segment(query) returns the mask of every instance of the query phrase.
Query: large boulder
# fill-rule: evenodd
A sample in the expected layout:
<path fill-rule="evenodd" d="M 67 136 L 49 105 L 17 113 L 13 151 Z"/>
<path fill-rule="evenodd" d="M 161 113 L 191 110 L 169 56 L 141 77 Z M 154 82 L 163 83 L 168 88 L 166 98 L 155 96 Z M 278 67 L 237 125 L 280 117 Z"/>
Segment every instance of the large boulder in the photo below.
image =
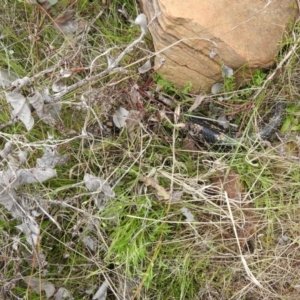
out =
<path fill-rule="evenodd" d="M 163 0 L 139 0 L 142 6 L 143 12 L 148 16 L 149 27 L 157 54 L 155 60 L 155 68 L 164 78 L 175 83 L 178 88 L 182 88 L 189 82 L 193 84 L 192 92 L 209 91 L 214 83 L 223 82 L 222 73 L 222 66 L 226 66 L 234 70 L 237 86 L 245 83 L 253 74 L 255 70 L 272 66 L 280 48 L 282 39 L 297 16 L 298 12 L 297 1 L 293 0 L 191 0 L 187 1 Z"/>

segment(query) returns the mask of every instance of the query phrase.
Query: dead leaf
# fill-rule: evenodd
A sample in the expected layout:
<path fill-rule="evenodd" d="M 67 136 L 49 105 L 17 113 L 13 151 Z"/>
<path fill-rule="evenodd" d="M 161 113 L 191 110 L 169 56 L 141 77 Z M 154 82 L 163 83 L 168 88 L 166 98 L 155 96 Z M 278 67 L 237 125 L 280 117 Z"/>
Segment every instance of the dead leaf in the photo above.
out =
<path fill-rule="evenodd" d="M 24 151 L 18 151 L 18 162 L 19 166 L 24 165 L 26 163 L 27 159 L 27 157 L 28 153 Z"/>
<path fill-rule="evenodd" d="M 229 127 L 230 123 L 225 115 L 221 116 L 219 116 L 217 120 L 218 124 L 224 128 L 227 129 Z"/>
<path fill-rule="evenodd" d="M 170 200 L 170 196 L 168 192 L 167 192 L 165 188 L 158 184 L 153 178 L 145 176 L 140 176 L 141 180 L 145 183 L 146 186 L 150 186 L 154 188 L 157 192 L 157 197 L 158 195 L 159 200 L 163 200 L 167 201 Z"/>
<path fill-rule="evenodd" d="M 127 117 L 128 117 L 129 113 L 130 112 L 123 107 L 119 107 L 118 109 L 113 116 L 113 121 L 116 127 L 121 128 L 123 128 L 125 126 Z"/>
<path fill-rule="evenodd" d="M 135 137 L 135 129 L 138 128 L 139 128 L 141 120 L 143 119 L 144 115 L 145 115 L 143 111 L 137 111 L 131 110 L 126 120 L 126 128 L 128 132 L 130 139 L 133 141 Z"/>
<path fill-rule="evenodd" d="M 7 158 L 10 153 L 12 152 L 13 148 L 13 144 L 10 142 L 6 142 L 3 150 L 0 151 L 0 157 L 5 158 Z"/>
<path fill-rule="evenodd" d="M 16 188 L 21 185 L 24 184 L 32 183 L 41 182 L 45 181 L 54 177 L 56 177 L 56 170 L 48 168 L 43 169 L 39 168 L 33 168 L 29 169 L 20 169 L 16 171 L 14 170 L 9 169 L 4 171 L 0 171 L 0 184 L 7 187 L 12 188 Z"/>
<path fill-rule="evenodd" d="M 66 10 L 63 14 L 56 18 L 55 21 L 56 26 L 65 34 L 72 34 L 76 32 L 79 27 L 79 25 L 78 21 L 74 19 L 75 15 L 76 12 L 73 10 Z"/>
<path fill-rule="evenodd" d="M 238 227 L 237 231 L 241 248 L 247 251 L 246 246 L 249 248 L 255 247 L 249 244 L 257 231 L 258 226 L 259 218 L 255 213 L 251 206 L 248 202 L 242 202 L 241 200 L 246 200 L 242 198 L 245 194 L 245 186 L 244 182 L 240 178 L 239 174 L 232 170 L 226 175 L 226 170 L 221 170 L 217 174 L 210 178 L 213 186 L 217 187 L 222 190 L 227 192 L 229 199 L 239 200 L 241 201 L 235 203 L 239 204 L 236 212 L 240 215 L 241 211 L 243 215 L 241 222 Z M 252 252 L 253 249 L 248 249 Z"/>
<path fill-rule="evenodd" d="M 188 137 L 184 138 L 184 139 L 182 143 L 182 150 L 194 152 L 199 151 L 199 147 L 198 147 L 193 139 L 189 137 Z"/>
<path fill-rule="evenodd" d="M 55 288 L 53 284 L 47 281 L 37 278 L 29 276 L 28 277 L 24 277 L 23 279 L 28 285 L 30 287 L 39 295 L 41 290 L 45 291 L 47 299 L 48 299 L 53 296 L 55 292 Z"/>
<path fill-rule="evenodd" d="M 48 147 L 50 146 L 46 147 L 44 151 L 44 155 L 40 158 L 37 159 L 37 167 L 42 168 L 53 168 L 57 166 L 61 166 L 67 164 L 69 157 L 68 155 L 59 155 L 56 147 Z"/>
<path fill-rule="evenodd" d="M 18 76 L 15 74 L 9 71 L 2 68 L 0 68 L 0 85 L 2 88 L 6 88 L 10 86 L 12 82 L 13 82 L 18 79 Z"/>
<path fill-rule="evenodd" d="M 100 211 L 104 209 L 106 202 L 110 200 L 115 197 L 115 193 L 107 181 L 101 178 L 94 176 L 90 174 L 86 173 L 84 177 L 85 184 L 87 189 L 91 192 L 99 192 L 94 194 L 94 202 L 95 200 L 97 206 Z"/>
<path fill-rule="evenodd" d="M 147 60 L 142 66 L 138 68 L 139 75 L 140 74 L 144 74 L 150 70 L 151 70 L 152 66 L 151 65 L 151 61 L 149 60 Z"/>
<path fill-rule="evenodd" d="M 39 227 L 34 218 L 40 214 L 36 209 L 36 205 L 38 205 L 38 210 L 40 210 L 44 213 L 55 223 L 55 221 L 37 201 L 36 199 L 32 200 L 32 195 L 30 199 L 25 195 L 20 192 L 17 194 L 17 189 L 20 185 L 34 183 L 40 183 L 56 176 L 56 170 L 49 168 L 44 168 L 18 169 L 20 165 L 26 161 L 26 153 L 20 151 L 18 156 L 19 160 L 18 162 L 16 158 L 9 154 L 8 157 L 8 167 L 4 170 L 0 172 L 0 204 L 4 206 L 6 210 L 8 210 L 15 219 L 23 221 L 21 225 L 15 226 L 26 235 L 26 239 L 28 244 L 35 248 L 39 238 Z"/>
<path fill-rule="evenodd" d="M 48 263 L 46 260 L 46 255 L 42 252 L 37 249 L 33 250 L 35 251 L 30 252 L 26 249 L 23 246 L 21 252 L 23 257 L 26 261 L 28 265 L 32 268 L 39 268 L 40 270 L 45 268 L 48 264 Z"/>
<path fill-rule="evenodd" d="M 26 236 L 27 243 L 33 247 L 33 248 L 36 247 L 37 244 L 39 240 L 40 230 L 38 225 L 35 220 L 31 217 L 29 216 L 25 216 L 27 217 L 22 219 L 23 223 L 20 225 L 14 226 L 18 229 L 23 232 Z"/>
<path fill-rule="evenodd" d="M 189 108 L 188 112 L 192 112 L 193 111 L 199 106 L 200 106 L 206 97 L 206 95 L 199 94 L 201 95 L 197 95 L 195 100 L 191 107 Z"/>
<path fill-rule="evenodd" d="M 57 80 L 52 84 L 52 91 L 56 93 L 59 92 L 60 92 L 66 89 L 67 85 L 66 87 L 65 80 L 62 78 L 61 78 Z"/>
<path fill-rule="evenodd" d="M 224 190 L 228 193 L 227 194 L 230 199 L 240 200 L 241 199 L 245 189 L 244 184 L 241 180 L 239 174 L 232 170 L 231 169 L 227 175 L 225 170 L 221 170 L 223 171 L 220 171 L 210 178 L 210 179 L 214 186 L 220 189 L 220 190 Z"/>
<path fill-rule="evenodd" d="M 62 287 L 60 288 L 59 288 L 57 292 L 56 292 L 54 296 L 54 300 L 61 300 L 66 298 L 70 300 L 73 300 L 74 299 L 71 295 L 70 293 L 66 288 Z"/>
<path fill-rule="evenodd" d="M 94 295 L 92 299 L 95 300 L 105 300 L 107 296 L 107 289 L 109 285 L 107 281 L 105 280 Z"/>
<path fill-rule="evenodd" d="M 15 208 L 14 199 L 17 199 L 17 195 L 15 191 L 13 190 L 8 192 L 6 187 L 0 184 L 0 196 L 1 194 L 0 200 L 0 204 L 4 206 L 5 209 L 11 213 L 14 218 L 18 218 L 22 217 L 22 212 L 21 214 L 16 206 Z"/>
<path fill-rule="evenodd" d="M 29 106 L 27 102 L 26 103 L 26 98 L 21 94 L 17 92 L 12 91 L 12 92 L 5 93 L 7 102 L 10 103 L 13 108 L 12 114 L 14 118 L 16 117 L 22 121 L 28 131 L 32 128 L 34 124 L 34 120 L 31 114 L 31 111 Z"/>
<path fill-rule="evenodd" d="M 40 182 L 47 180 L 56 176 L 56 171 L 51 169 L 38 170 L 36 169 L 21 169 L 16 171 L 12 169 L 9 169 L 4 171 L 0 171 L 0 203 L 12 214 L 14 218 L 18 219 L 22 219 L 24 215 L 27 211 L 27 207 L 23 207 L 19 200 L 18 205 L 14 203 L 21 198 L 16 192 L 16 188 L 22 184 Z"/>
<path fill-rule="evenodd" d="M 16 172 L 18 185 L 26 184 L 31 183 L 43 182 L 57 176 L 56 171 L 55 169 L 49 168 L 39 169 L 41 168 L 32 168 L 30 169 L 21 169 Z"/>
<path fill-rule="evenodd" d="M 29 3 L 34 4 L 38 4 L 42 6 L 44 8 L 42 9 L 48 10 L 52 7 L 51 6 L 56 4 L 58 0 L 29 0 Z"/>
<path fill-rule="evenodd" d="M 143 106 L 143 99 L 142 101 L 141 96 L 139 90 L 139 86 L 136 84 L 135 84 L 131 87 L 130 94 L 129 92 L 131 102 L 133 107 L 134 107 L 138 108 Z"/>
<path fill-rule="evenodd" d="M 29 77 L 25 76 L 26 77 L 16 79 L 16 80 L 11 83 L 11 86 L 17 87 L 26 86 L 30 85 L 31 82 Z"/>
<path fill-rule="evenodd" d="M 96 251 L 97 247 L 97 243 L 96 240 L 91 237 L 87 235 L 85 235 L 82 239 L 82 241 L 86 247 L 87 246 L 91 251 Z"/>
<path fill-rule="evenodd" d="M 63 78 L 67 78 L 71 76 L 73 74 L 72 70 L 68 69 L 62 69 L 61 68 L 60 73 Z"/>
<path fill-rule="evenodd" d="M 171 196 L 172 203 L 181 201 L 183 193 L 183 191 L 177 190 L 173 191 L 173 192 Z"/>
<path fill-rule="evenodd" d="M 46 110 L 44 103 L 45 101 L 44 97 L 41 93 L 37 92 L 35 92 L 35 93 L 27 97 L 30 103 L 34 108 L 35 109 L 38 116 L 43 122 L 49 125 L 54 126 L 56 122 L 55 121 L 52 117 L 50 113 Z"/>
<path fill-rule="evenodd" d="M 221 92 L 224 88 L 224 84 L 222 83 L 215 83 L 211 88 L 211 92 L 214 96 L 215 95 Z"/>
<path fill-rule="evenodd" d="M 223 65 L 222 68 L 222 76 L 223 78 L 227 78 L 233 76 L 233 69 L 225 65 Z"/>
<path fill-rule="evenodd" d="M 113 190 L 107 181 L 99 177 L 94 176 L 90 174 L 86 173 L 84 176 L 84 180 L 87 188 L 89 191 L 94 192 L 98 190 L 102 191 L 105 195 L 111 197 L 111 198 L 115 197 L 115 194 Z"/>
<path fill-rule="evenodd" d="M 69 10 L 64 11 L 60 16 L 55 19 L 55 23 L 59 24 L 60 25 L 64 25 L 68 22 L 74 18 L 76 12 L 74 11 L 76 10 L 67 9 Z"/>
<path fill-rule="evenodd" d="M 39 3 L 43 8 L 44 9 L 47 11 L 49 11 L 51 8 L 51 4 L 46 0 L 40 0 Z M 29 0 L 31 1 L 33 0 Z"/>
<path fill-rule="evenodd" d="M 255 214 L 250 211 L 248 207 L 247 209 L 247 214 L 245 210 L 244 212 L 245 222 L 241 226 L 241 228 L 237 230 L 238 238 L 239 236 L 239 241 L 241 248 L 242 249 L 247 250 L 245 251 L 250 250 L 250 252 L 254 252 L 254 249 L 250 249 L 254 247 L 255 246 L 250 244 L 257 231 L 258 227 L 259 220 L 258 217 L 255 217 Z"/>
<path fill-rule="evenodd" d="M 191 214 L 190 210 L 185 207 L 184 207 L 180 209 L 181 213 L 186 217 L 186 221 L 188 222 L 192 222 L 194 221 L 194 217 L 192 213 Z"/>
<path fill-rule="evenodd" d="M 158 99 L 163 103 L 169 106 L 173 105 L 174 104 L 174 100 L 166 97 L 161 93 L 158 93 Z"/>

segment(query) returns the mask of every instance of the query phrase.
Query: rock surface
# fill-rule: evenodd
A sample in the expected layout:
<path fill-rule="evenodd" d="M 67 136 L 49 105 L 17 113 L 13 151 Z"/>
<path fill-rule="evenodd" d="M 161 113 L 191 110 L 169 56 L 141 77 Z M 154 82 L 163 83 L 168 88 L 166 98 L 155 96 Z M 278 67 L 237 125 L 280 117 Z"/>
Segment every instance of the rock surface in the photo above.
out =
<path fill-rule="evenodd" d="M 157 54 L 155 60 L 155 69 L 166 79 L 175 83 L 178 88 L 182 88 L 190 81 L 193 85 L 192 91 L 196 93 L 209 91 L 214 83 L 225 81 L 222 77 L 222 64 L 233 69 L 237 85 L 245 83 L 258 68 L 267 68 L 274 64 L 274 60 L 280 48 L 280 43 L 288 28 L 298 15 L 298 9 L 295 0 L 199 0 L 179 1 L 171 0 L 139 0 L 142 6 L 143 11 L 148 17 L 149 27 Z"/>

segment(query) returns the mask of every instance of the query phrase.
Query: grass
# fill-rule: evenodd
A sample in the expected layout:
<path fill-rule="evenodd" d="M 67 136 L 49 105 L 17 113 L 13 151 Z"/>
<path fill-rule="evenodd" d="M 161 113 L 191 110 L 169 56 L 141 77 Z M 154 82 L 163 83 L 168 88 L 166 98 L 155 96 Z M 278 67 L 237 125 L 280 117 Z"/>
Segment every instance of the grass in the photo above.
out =
<path fill-rule="evenodd" d="M 190 93 L 190 84 L 181 90 L 157 75 L 138 74 L 137 70 L 152 47 L 151 38 L 147 34 L 144 44 L 140 44 L 122 60 L 121 64 L 128 72 L 109 74 L 67 94 L 59 101 L 62 105 L 59 119 L 54 127 L 39 120 L 36 114 L 34 127 L 28 133 L 21 121 L 7 126 L 0 133 L 0 150 L 10 139 L 16 148 L 11 157 L 3 159 L 1 172 L 17 161 L 18 150 L 27 152 L 26 162 L 19 168 L 34 168 L 43 154 L 45 144 L 57 145 L 58 152 L 70 156 L 67 164 L 55 167 L 58 176 L 44 182 L 22 185 L 16 190 L 20 201 L 25 204 L 27 214 L 34 215 L 40 231 L 38 243 L 33 248 L 26 240 L 26 235 L 15 227 L 22 222 L 4 209 L 0 209 L 0 286 L 3 299 L 46 299 L 45 282 L 53 285 L 55 289 L 64 288 L 76 299 L 91 299 L 103 282 L 108 281 L 107 299 L 297 299 L 299 286 L 297 270 L 300 261 L 299 252 L 299 142 L 298 138 L 299 122 L 299 46 L 292 40 L 286 40 L 278 57 L 278 64 L 286 59 L 291 47 L 297 47 L 276 78 L 268 83 L 268 77 L 274 70 L 256 72 L 250 85 L 237 91 L 231 78 L 225 80 L 223 97 L 232 96 L 225 104 L 217 99 L 220 95 L 203 102 L 198 109 L 202 113 L 221 111 L 232 117 L 231 121 L 243 127 L 243 147 L 221 149 L 211 147 L 194 150 L 184 148 L 184 133 L 174 125 L 173 111 L 180 105 L 181 112 L 185 114 L 197 97 Z M 87 77 L 90 69 L 81 69 L 110 47 L 115 57 L 140 35 L 140 28 L 131 24 L 138 12 L 135 1 L 93 2 L 78 0 L 73 6 L 79 19 L 91 28 L 82 35 L 79 44 L 56 29 L 52 21 L 68 6 L 68 1 L 60 1 L 50 10 L 51 20 L 42 9 L 21 1 L 0 8 L 3 22 L 0 57 L 1 67 L 22 76 L 36 76 L 32 87 L 41 91 L 51 87 L 62 68 L 79 69 L 66 82 L 68 86 Z M 268 116 L 274 102 L 283 98 L 287 105 L 286 116 L 279 135 L 271 143 L 251 142 L 257 127 Z M 90 134 L 90 124 L 108 124 L 119 105 L 141 115 L 132 130 L 121 129 L 114 134 Z M 107 201 L 102 192 L 88 190 L 83 180 L 86 173 L 105 179 L 116 194 Z M 5 102 L 5 95 L 2 90 L 0 120 L 4 123 L 10 120 L 11 107 Z M 101 55 L 94 64 L 99 74 L 107 65 L 106 57 Z M 167 107 L 157 100 L 158 93 L 173 102 Z M 196 221 L 188 222 L 181 208 L 187 208 Z M 128 19 L 118 12 L 124 3 L 128 13 Z M 27 278 L 40 282 L 41 286 L 35 289 Z M 293 29 L 297 39 L 300 24 L 296 23 Z M 135 95 L 132 88 L 137 83 L 140 90 Z M 21 91 L 26 94 L 31 93 L 28 87 Z M 84 98 L 85 110 L 79 107 Z M 145 96 L 150 89 L 153 97 Z M 162 92 L 154 92 L 159 85 Z M 46 213 L 39 214 L 41 206 Z M 47 75 L 40 73 L 48 68 Z M 12 21 L 14 14 L 19 17 Z"/>

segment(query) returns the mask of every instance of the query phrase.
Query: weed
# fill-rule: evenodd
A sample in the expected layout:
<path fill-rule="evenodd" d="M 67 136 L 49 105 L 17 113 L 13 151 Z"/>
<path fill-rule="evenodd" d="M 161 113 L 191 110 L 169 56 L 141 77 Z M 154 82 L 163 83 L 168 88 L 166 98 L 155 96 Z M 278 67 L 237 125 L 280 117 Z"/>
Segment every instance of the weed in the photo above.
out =
<path fill-rule="evenodd" d="M 253 75 L 252 80 L 252 85 L 255 86 L 259 87 L 260 86 L 264 83 L 264 81 L 267 76 L 268 75 L 264 72 L 260 70 L 256 70 Z"/>
<path fill-rule="evenodd" d="M 155 101 L 155 93 L 143 94 L 139 85 L 146 86 L 154 79 L 154 89 L 174 100 L 173 105 L 181 104 L 181 108 L 196 100 L 190 95 L 191 83 L 180 89 L 158 75 L 140 75 L 136 69 L 149 53 L 144 44 L 130 51 L 128 45 L 139 39 L 142 29 L 132 24 L 138 10 L 135 1 L 95 1 L 79 0 L 70 6 L 70 0 L 60 1 L 48 11 L 27 1 L 18 1 L 1 7 L 0 67 L 22 77 L 31 77 L 31 85 L 21 90 L 27 96 L 32 92 L 49 90 L 55 99 L 44 107 L 54 106 L 55 101 L 63 105 L 53 127 L 45 122 L 33 108 L 34 127 L 28 132 L 22 122 L 10 123 L 11 105 L 4 102 L 6 95 L 2 89 L 0 151 L 9 140 L 13 145 L 13 150 L 7 158 L 1 151 L 1 177 L 9 170 L 14 171 L 6 190 L 0 183 L 1 199 L 9 199 L 0 211 L 0 280 L 1 292 L 6 298 L 47 299 L 45 286 L 66 289 L 74 299 L 90 299 L 103 283 L 107 283 L 107 299 L 297 299 L 298 295 L 299 235 L 299 119 L 299 78 L 298 46 L 289 60 L 285 56 L 295 44 L 287 40 L 282 47 L 278 61 L 286 61 L 285 67 L 272 83 L 268 81 L 270 71 L 256 71 L 249 86 L 236 92 L 233 75 L 224 79 L 224 98 L 221 102 L 214 96 L 210 96 L 211 103 L 218 103 L 234 122 L 240 126 L 242 146 L 235 148 L 200 148 L 196 143 L 192 149 L 182 147 L 188 138 L 171 116 L 173 109 Z M 26 170 L 27 178 L 36 168 L 47 148 L 57 152 L 55 158 L 68 154 L 68 161 L 55 167 L 57 177 L 16 186 L 19 172 Z M 286 116 L 280 132 L 269 142 L 261 142 L 256 134 L 275 101 L 287 102 Z M 55 26 L 55 19 L 68 8 L 74 9 L 82 30 L 78 35 L 68 36 Z M 120 105 L 131 114 L 127 121 L 128 128 L 114 128 L 113 117 Z M 25 229 L 19 226 L 26 222 L 34 226 L 33 219 L 37 223 L 38 241 L 32 247 Z M 50 88 L 60 78 L 67 86 L 58 96 Z M 14 215 L 20 206 L 27 213 L 20 218 Z M 61 73 L 72 70 L 72 76 L 64 78 Z M 116 68 L 109 69 L 109 64 L 114 64 L 115 58 L 119 60 Z M 98 184 L 96 189 L 89 188 L 95 178 Z M 297 23 L 293 30 L 297 36 L 300 29 Z M 65 90 L 79 82 L 84 83 L 69 90 Z M 17 210 L 10 207 L 11 202 Z"/>
<path fill-rule="evenodd" d="M 155 83 L 161 88 L 163 92 L 172 97 L 177 97 L 181 100 L 184 100 L 186 97 L 186 93 L 187 95 L 190 91 L 192 87 L 192 85 L 191 83 L 187 83 L 185 87 L 181 90 L 175 87 L 173 83 L 166 80 L 160 75 L 156 73 L 156 74 L 153 75 Z"/>
<path fill-rule="evenodd" d="M 224 91 L 227 92 L 231 92 L 235 90 L 235 80 L 234 76 L 228 76 L 230 77 L 225 77 L 224 80 Z"/>

